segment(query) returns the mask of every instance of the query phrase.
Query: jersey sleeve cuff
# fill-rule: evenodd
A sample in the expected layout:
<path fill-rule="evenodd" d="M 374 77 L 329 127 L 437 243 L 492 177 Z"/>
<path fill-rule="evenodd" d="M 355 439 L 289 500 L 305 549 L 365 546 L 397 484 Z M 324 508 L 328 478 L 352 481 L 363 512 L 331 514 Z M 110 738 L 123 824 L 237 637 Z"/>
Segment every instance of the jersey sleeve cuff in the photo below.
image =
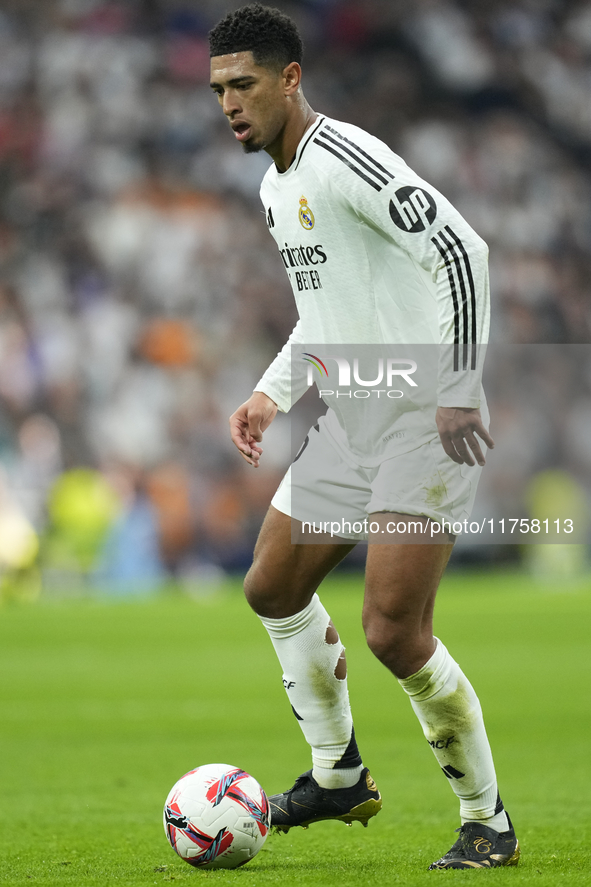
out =
<path fill-rule="evenodd" d="M 286 396 L 275 390 L 270 385 L 260 383 L 254 388 L 253 393 L 258 392 L 263 393 L 273 400 L 281 412 L 285 413 L 289 412 L 291 405 L 291 398 Z"/>
<path fill-rule="evenodd" d="M 479 409 L 481 405 L 481 397 L 469 397 L 460 394 L 459 396 L 450 396 L 450 395 L 439 397 L 437 400 L 437 407 L 450 408 Z"/>

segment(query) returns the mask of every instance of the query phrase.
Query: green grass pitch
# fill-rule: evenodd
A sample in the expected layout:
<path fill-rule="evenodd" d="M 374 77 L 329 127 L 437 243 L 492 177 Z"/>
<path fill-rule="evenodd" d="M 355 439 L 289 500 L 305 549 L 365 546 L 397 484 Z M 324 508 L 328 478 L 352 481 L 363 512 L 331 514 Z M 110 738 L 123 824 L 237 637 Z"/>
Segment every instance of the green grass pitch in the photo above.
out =
<path fill-rule="evenodd" d="M 360 749 L 382 792 L 385 807 L 366 829 L 328 822 L 270 837 L 254 862 L 236 871 L 200 872 L 183 863 L 167 845 L 161 823 L 162 804 L 175 779 L 199 764 L 220 761 L 240 766 L 255 775 L 270 794 L 287 788 L 309 764 L 308 751 L 284 695 L 280 673 L 264 630 L 242 600 L 237 581 L 213 596 L 193 599 L 172 594 L 141 602 L 76 600 L 7 607 L 0 611 L 0 885 L 157 885 L 169 882 L 256 885 L 423 885 L 439 879 L 492 878 L 496 884 L 591 885 L 591 659 L 590 654 L 591 590 L 540 589 L 522 575 L 491 573 L 449 573 L 439 593 L 436 630 L 472 680 L 480 696 L 495 757 L 501 792 L 523 845 L 521 866 L 482 874 L 427 872 L 427 865 L 450 847 L 457 824 L 457 803 L 421 733 L 404 693 L 366 649 L 360 627 L 361 577 L 336 575 L 325 583 L 322 596 L 347 647 L 350 691 Z"/>

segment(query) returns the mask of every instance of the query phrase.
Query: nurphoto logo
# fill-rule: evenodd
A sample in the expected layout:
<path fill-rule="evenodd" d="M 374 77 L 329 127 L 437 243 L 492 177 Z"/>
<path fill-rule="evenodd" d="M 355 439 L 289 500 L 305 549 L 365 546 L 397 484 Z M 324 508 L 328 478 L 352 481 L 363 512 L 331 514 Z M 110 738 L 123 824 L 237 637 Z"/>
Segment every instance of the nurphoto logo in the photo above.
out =
<path fill-rule="evenodd" d="M 358 358 L 353 358 L 351 371 L 351 362 L 342 356 L 326 355 L 322 358 L 305 351 L 302 358 L 308 362 L 307 379 L 308 388 L 314 384 L 314 368 L 319 372 L 322 383 L 325 378 L 331 381 L 329 371 L 324 361 L 335 361 L 338 376 L 336 383 L 338 388 L 351 389 L 347 391 L 319 388 L 319 396 L 354 397 L 362 399 L 368 398 L 375 394 L 378 398 L 383 394 L 390 398 L 397 399 L 404 396 L 404 391 L 394 387 L 395 381 L 398 385 L 402 381 L 413 387 L 417 387 L 417 383 L 410 377 L 418 370 L 416 361 L 406 358 L 378 358 L 375 379 L 361 379 Z M 351 388 L 351 372 L 355 383 L 362 388 Z M 378 388 L 384 381 L 386 388 Z"/>

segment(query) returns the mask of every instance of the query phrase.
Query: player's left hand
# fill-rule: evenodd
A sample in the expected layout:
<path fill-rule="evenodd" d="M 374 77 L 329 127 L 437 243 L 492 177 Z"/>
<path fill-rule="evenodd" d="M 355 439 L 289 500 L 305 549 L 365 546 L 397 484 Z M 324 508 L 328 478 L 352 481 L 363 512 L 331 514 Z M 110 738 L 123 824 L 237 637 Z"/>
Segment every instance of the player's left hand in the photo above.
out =
<path fill-rule="evenodd" d="M 489 449 L 494 448 L 494 441 L 483 424 L 480 409 L 437 407 L 436 422 L 442 444 L 445 451 L 453 461 L 459 464 L 475 465 L 474 456 L 479 466 L 485 465 L 485 459 L 479 442 L 475 436 L 476 433 L 482 439 Z"/>

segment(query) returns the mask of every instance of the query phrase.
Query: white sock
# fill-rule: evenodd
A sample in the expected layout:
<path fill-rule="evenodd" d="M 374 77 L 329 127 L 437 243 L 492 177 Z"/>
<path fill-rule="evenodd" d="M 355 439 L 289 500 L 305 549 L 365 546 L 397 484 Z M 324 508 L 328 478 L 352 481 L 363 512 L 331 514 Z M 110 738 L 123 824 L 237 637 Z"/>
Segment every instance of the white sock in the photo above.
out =
<path fill-rule="evenodd" d="M 352 786 L 357 782 L 363 768 L 355 740 L 346 679 L 340 680 L 334 674 L 344 649 L 340 641 L 330 644 L 325 640 L 330 618 L 316 593 L 308 606 L 300 612 L 284 619 L 271 619 L 260 617 L 270 636 L 283 670 L 283 683 L 293 710 L 305 737 L 312 749 L 313 776 L 321 786 L 332 789 Z"/>
<path fill-rule="evenodd" d="M 415 674 L 399 682 L 410 698 L 411 704 L 422 726 L 424 734 L 452 788 L 460 800 L 461 822 L 478 821 L 500 832 L 509 829 L 508 820 L 498 796 L 496 776 L 491 751 L 484 725 L 480 704 L 472 687 L 443 644 L 437 639 L 437 647 L 431 659 Z"/>

